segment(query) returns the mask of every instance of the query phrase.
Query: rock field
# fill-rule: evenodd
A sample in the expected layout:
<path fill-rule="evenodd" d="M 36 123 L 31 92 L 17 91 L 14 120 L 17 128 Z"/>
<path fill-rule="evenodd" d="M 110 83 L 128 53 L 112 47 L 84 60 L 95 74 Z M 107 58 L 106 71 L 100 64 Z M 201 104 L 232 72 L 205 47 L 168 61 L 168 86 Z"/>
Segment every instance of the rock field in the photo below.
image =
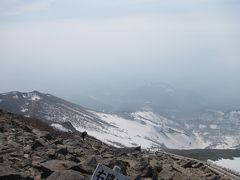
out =
<path fill-rule="evenodd" d="M 212 171 L 200 161 L 188 160 L 179 160 L 170 155 L 160 152 L 147 152 L 139 147 L 133 148 L 123 148 L 119 149 L 108 145 L 94 138 L 89 136 L 83 141 L 80 133 L 66 133 L 60 132 L 50 127 L 46 124 L 36 119 L 27 118 L 9 113 L 0 111 L 0 179 L 13 180 L 27 179 L 68 180 L 73 180 L 90 179 L 98 163 L 100 163 L 112 168 L 116 165 L 122 168 L 122 173 L 132 179 L 138 180 L 143 179 L 147 180 L 154 179 L 154 180 L 161 179 L 183 180 L 188 179 L 194 180 L 201 179 L 211 180 L 222 179 L 229 179 Z"/>

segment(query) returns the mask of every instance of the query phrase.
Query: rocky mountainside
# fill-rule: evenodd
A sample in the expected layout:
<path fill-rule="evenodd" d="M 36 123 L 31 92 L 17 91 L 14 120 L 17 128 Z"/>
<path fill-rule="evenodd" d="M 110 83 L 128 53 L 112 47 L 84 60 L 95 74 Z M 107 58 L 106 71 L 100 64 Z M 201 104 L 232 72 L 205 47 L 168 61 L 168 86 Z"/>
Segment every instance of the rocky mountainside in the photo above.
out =
<path fill-rule="evenodd" d="M 89 123 L 90 124 L 92 123 L 100 125 L 105 123 L 99 119 L 98 120 L 94 119 L 95 117 L 85 108 L 74 104 L 52 95 L 48 94 L 41 93 L 37 91 L 23 93 L 15 91 L 13 92 L 0 94 L 0 108 L 4 110 L 29 117 L 33 117 L 54 122 L 64 122 L 69 120 L 69 117 L 71 117 L 71 123 L 77 124 L 82 127 L 85 127 L 85 124 Z"/>
<path fill-rule="evenodd" d="M 184 179 L 206 179 L 210 180 L 217 179 L 231 179 L 227 175 L 223 175 L 213 170 L 204 163 L 196 160 L 185 159 L 179 159 L 169 154 L 162 152 L 151 153 L 143 151 L 139 148 L 116 148 L 108 145 L 92 137 L 88 136 L 85 142 L 81 138 L 80 133 L 61 132 L 36 119 L 29 118 L 0 111 L 0 140 L 1 144 L 0 149 L 0 179 L 9 179 L 13 180 L 26 179 L 45 179 L 49 180 L 90 179 L 91 175 L 99 162 L 111 168 L 116 164 L 120 167 L 122 173 L 132 179 L 138 180 L 143 179 L 149 180 L 166 179 L 179 180 Z"/>

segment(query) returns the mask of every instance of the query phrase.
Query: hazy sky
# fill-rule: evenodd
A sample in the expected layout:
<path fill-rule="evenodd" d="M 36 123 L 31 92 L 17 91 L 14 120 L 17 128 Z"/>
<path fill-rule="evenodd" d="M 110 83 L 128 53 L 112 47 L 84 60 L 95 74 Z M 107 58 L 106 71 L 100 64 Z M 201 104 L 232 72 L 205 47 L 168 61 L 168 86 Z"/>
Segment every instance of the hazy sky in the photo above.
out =
<path fill-rule="evenodd" d="M 168 82 L 175 86 L 184 87 L 219 96 L 240 96 L 240 0 L 234 0 L 96 0 L 0 0 L 0 92 L 16 90 L 25 91 L 38 90 L 66 97 L 83 94 L 92 89 L 97 89 L 104 86 L 111 88 L 120 88 L 131 85 L 135 86 L 149 82 Z"/>

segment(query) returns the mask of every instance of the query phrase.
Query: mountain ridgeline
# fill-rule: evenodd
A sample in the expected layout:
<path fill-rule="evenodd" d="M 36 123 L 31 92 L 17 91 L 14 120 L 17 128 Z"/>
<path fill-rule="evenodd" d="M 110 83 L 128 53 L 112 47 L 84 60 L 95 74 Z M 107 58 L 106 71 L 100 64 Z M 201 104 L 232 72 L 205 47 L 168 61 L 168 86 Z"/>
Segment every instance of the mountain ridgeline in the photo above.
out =
<path fill-rule="evenodd" d="M 76 97 L 75 102 L 78 102 L 83 105 L 100 111 L 104 110 L 107 111 L 120 112 L 137 111 L 141 109 L 150 109 L 161 114 L 162 115 L 169 118 L 175 117 L 179 120 L 188 118 L 192 116 L 203 112 L 207 107 L 207 101 L 204 97 L 197 93 L 193 91 L 180 89 L 175 88 L 170 85 L 166 83 L 150 83 L 145 85 L 135 88 L 119 92 L 118 90 L 112 89 L 110 93 L 107 89 L 101 89 L 98 91 L 89 92 L 89 96 L 79 97 L 81 98 Z"/>

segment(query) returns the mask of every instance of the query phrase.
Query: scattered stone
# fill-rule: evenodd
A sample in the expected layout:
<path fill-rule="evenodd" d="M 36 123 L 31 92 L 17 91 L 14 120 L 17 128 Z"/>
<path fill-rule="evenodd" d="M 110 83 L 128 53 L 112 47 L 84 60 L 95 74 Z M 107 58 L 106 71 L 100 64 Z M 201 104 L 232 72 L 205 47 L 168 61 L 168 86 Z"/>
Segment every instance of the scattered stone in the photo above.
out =
<path fill-rule="evenodd" d="M 112 161 L 109 165 L 109 167 L 113 168 L 115 165 L 119 166 L 121 169 L 121 174 L 122 172 L 125 176 L 127 173 L 127 168 L 131 166 L 130 165 L 127 161 L 119 160 L 116 160 Z"/>
<path fill-rule="evenodd" d="M 142 180 L 141 175 L 136 175 L 138 176 L 133 177 L 133 180 Z"/>
<path fill-rule="evenodd" d="M 71 170 L 66 170 L 62 171 L 56 171 L 49 176 L 46 180 L 85 180 L 85 177 L 79 172 Z"/>
<path fill-rule="evenodd" d="M 27 132 L 32 132 L 32 129 L 28 126 L 24 126 L 23 130 Z"/>
<path fill-rule="evenodd" d="M 51 160 L 43 163 L 41 163 L 41 166 L 51 171 L 64 170 L 70 169 L 71 167 L 76 166 L 76 163 L 72 162 L 73 161 L 61 160 Z"/>
<path fill-rule="evenodd" d="M 105 154 L 101 156 L 104 158 L 113 158 L 115 156 L 112 154 Z"/>
<path fill-rule="evenodd" d="M 180 173 L 180 172 L 176 172 L 178 173 L 175 173 L 172 179 L 173 180 L 180 180 L 181 179 L 188 180 L 199 179 L 194 177 L 189 178 L 191 177 L 186 177 L 186 175 Z"/>
<path fill-rule="evenodd" d="M 45 131 L 41 131 L 36 129 L 33 129 L 32 132 L 39 138 L 46 138 L 47 140 L 51 140 L 52 138 L 52 137 L 49 132 Z"/>
<path fill-rule="evenodd" d="M 192 165 L 193 168 L 199 168 L 205 165 L 201 162 L 197 162 L 197 163 Z"/>
<path fill-rule="evenodd" d="M 57 146 L 58 150 L 56 152 L 60 154 L 66 155 L 68 152 L 67 147 L 63 145 L 59 145 Z"/>
<path fill-rule="evenodd" d="M 26 153 L 30 153 L 31 151 L 31 146 L 30 145 L 26 145 L 23 149 L 23 152 Z"/>
<path fill-rule="evenodd" d="M 145 172 L 144 171 L 143 177 L 149 178 L 147 177 L 154 179 L 152 180 L 157 180 L 158 178 L 158 174 L 157 169 L 150 166 L 149 166 Z"/>
<path fill-rule="evenodd" d="M 182 165 L 182 167 L 187 168 L 191 168 L 193 163 L 192 161 L 188 161 Z"/>
<path fill-rule="evenodd" d="M 29 154 L 24 154 L 24 158 L 29 158 Z"/>
<path fill-rule="evenodd" d="M 171 180 L 174 176 L 176 172 L 169 171 L 168 169 L 164 169 L 159 173 L 159 177 L 161 177 L 161 179 Z"/>
<path fill-rule="evenodd" d="M 51 143 L 53 143 L 57 145 L 60 144 L 62 145 L 63 143 L 63 139 L 62 138 L 58 138 Z"/>
<path fill-rule="evenodd" d="M 23 179 L 23 178 L 20 173 L 19 173 L 8 165 L 1 163 L 0 166 L 0 179 L 13 180 L 18 180 Z"/>
<path fill-rule="evenodd" d="M 216 175 L 212 174 L 210 175 L 212 176 L 206 177 L 206 180 L 218 180 L 219 179 Z"/>
<path fill-rule="evenodd" d="M 50 149 L 45 153 L 50 157 L 48 158 L 53 159 L 55 157 L 56 153 L 54 149 Z"/>
<path fill-rule="evenodd" d="M 98 163 L 97 159 L 95 155 L 93 155 L 89 156 L 86 160 L 86 161 L 83 162 L 85 165 L 95 167 Z"/>
<path fill-rule="evenodd" d="M 139 147 L 135 147 L 134 150 L 137 151 L 141 152 L 141 146 L 137 146 Z"/>
<path fill-rule="evenodd" d="M 21 161 L 21 159 L 16 157 L 9 157 L 8 160 L 13 162 L 16 163 L 20 161 Z"/>
<path fill-rule="evenodd" d="M 5 130 L 3 126 L 1 124 L 0 126 L 0 131 L 2 134 Z"/>
<path fill-rule="evenodd" d="M 40 147 L 44 147 L 44 144 L 42 139 L 37 139 L 34 143 L 31 148 L 34 150 Z"/>
<path fill-rule="evenodd" d="M 73 156 L 69 154 L 66 156 L 66 159 L 74 162 L 79 163 L 80 162 L 79 158 L 75 157 L 77 156 Z"/>
<path fill-rule="evenodd" d="M 92 175 L 94 170 L 94 169 L 82 164 L 78 164 L 78 165 L 71 167 L 71 169 L 82 173 L 85 174 Z"/>

